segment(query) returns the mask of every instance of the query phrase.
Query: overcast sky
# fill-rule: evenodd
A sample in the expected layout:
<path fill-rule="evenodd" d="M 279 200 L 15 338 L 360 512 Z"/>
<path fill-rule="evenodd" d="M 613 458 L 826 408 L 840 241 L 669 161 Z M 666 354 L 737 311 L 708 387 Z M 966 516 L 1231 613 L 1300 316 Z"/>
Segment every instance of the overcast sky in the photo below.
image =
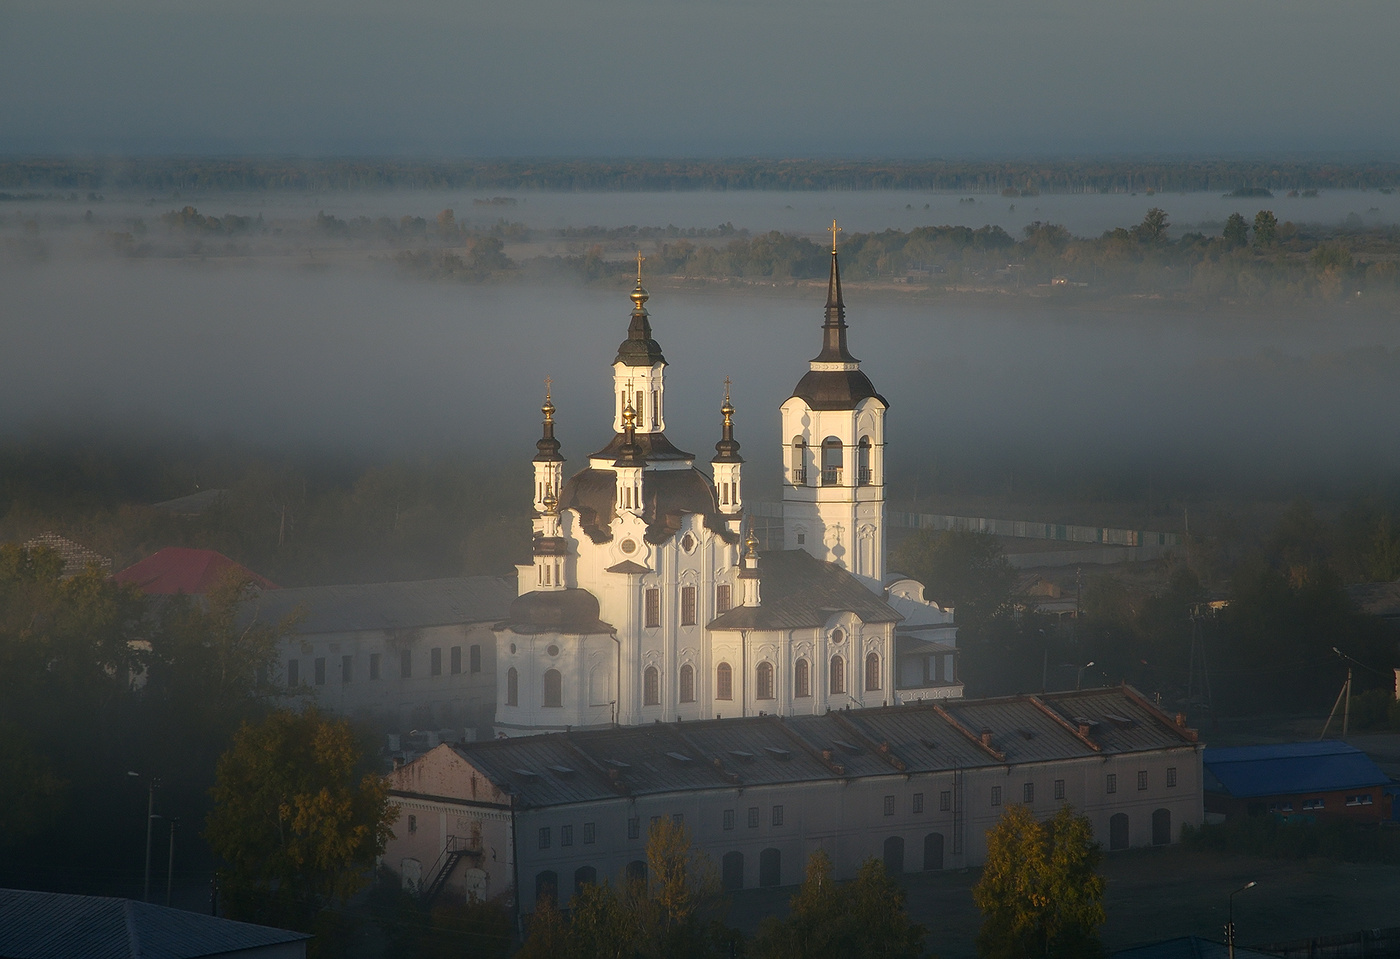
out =
<path fill-rule="evenodd" d="M 676 156 L 680 155 L 967 156 L 1390 151 L 1400 146 L 1400 3 L 1388 0 L 504 0 L 0 0 L 0 152 L 208 152 L 225 153 Z"/>

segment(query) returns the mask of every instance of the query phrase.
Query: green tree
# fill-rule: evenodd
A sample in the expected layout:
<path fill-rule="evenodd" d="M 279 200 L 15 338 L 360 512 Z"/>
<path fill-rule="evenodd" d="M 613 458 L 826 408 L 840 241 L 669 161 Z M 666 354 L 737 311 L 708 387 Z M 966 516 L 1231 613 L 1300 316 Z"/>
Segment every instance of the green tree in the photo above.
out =
<path fill-rule="evenodd" d="M 922 955 L 926 929 L 911 922 L 905 907 L 905 893 L 877 860 L 871 858 L 862 865 L 853 881 L 841 885 L 834 881 L 832 862 L 820 849 L 809 856 L 804 883 L 790 901 L 789 915 L 781 920 L 773 916 L 765 920 L 754 943 L 752 952 L 760 959 L 812 959 L 829 956 L 854 957 L 858 959 L 912 959 Z"/>
<path fill-rule="evenodd" d="M 979 955 L 985 959 L 1086 959 L 1104 954 L 1096 932 L 1106 919 L 1103 906 L 1104 880 L 1096 872 L 1100 854 L 1089 820 L 1065 804 L 1048 825 L 1037 821 L 1027 806 L 1011 805 L 988 834 L 987 860 L 972 895 L 984 917 L 977 941 Z"/>
<path fill-rule="evenodd" d="M 1255 216 L 1253 226 L 1256 246 L 1271 246 L 1277 241 L 1278 231 L 1278 219 L 1270 210 L 1259 210 Z"/>
<path fill-rule="evenodd" d="M 1152 207 L 1146 214 L 1142 222 L 1133 228 L 1132 232 L 1138 241 L 1147 244 L 1156 244 L 1166 240 L 1169 222 L 1167 213 L 1163 209 Z"/>
<path fill-rule="evenodd" d="M 1222 235 L 1227 248 L 1238 248 L 1246 246 L 1248 242 L 1249 225 L 1242 215 L 1238 213 L 1232 213 L 1227 219 Z"/>
<path fill-rule="evenodd" d="M 278 710 L 257 724 L 243 724 L 218 764 L 212 795 L 215 805 L 206 822 L 205 838 L 224 865 L 219 871 L 220 888 L 234 918 L 285 925 L 298 929 L 311 929 L 323 909 L 339 905 L 365 885 L 376 857 L 382 853 L 398 811 L 388 803 L 388 785 L 382 777 L 361 770 L 362 755 L 348 722 L 328 718 L 313 708 L 302 711 Z"/>
<path fill-rule="evenodd" d="M 892 565 L 924 583 L 925 598 L 954 608 L 959 622 L 966 625 L 983 624 L 1009 610 L 1017 578 L 1017 572 L 1006 559 L 1000 541 L 992 535 L 962 530 L 922 531 L 904 540 L 896 551 Z"/>

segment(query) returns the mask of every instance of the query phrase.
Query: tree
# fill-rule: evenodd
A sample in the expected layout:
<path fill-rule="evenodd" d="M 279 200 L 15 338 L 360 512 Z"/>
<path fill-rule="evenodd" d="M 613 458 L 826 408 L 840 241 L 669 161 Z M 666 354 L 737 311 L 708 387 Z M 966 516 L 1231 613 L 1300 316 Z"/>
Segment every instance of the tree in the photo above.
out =
<path fill-rule="evenodd" d="M 1278 227 L 1278 219 L 1270 210 L 1259 210 L 1255 216 L 1253 226 L 1256 246 L 1271 246 L 1277 241 Z"/>
<path fill-rule="evenodd" d="M 373 773 L 360 771 L 362 757 L 348 722 L 328 718 L 313 708 L 302 711 L 278 710 L 259 723 L 243 725 L 218 763 L 212 796 L 216 804 L 206 823 L 205 838 L 225 864 L 219 871 L 219 883 L 233 917 L 309 929 L 322 909 L 342 903 L 367 882 L 368 873 L 389 838 L 398 809 L 389 805 L 387 781 Z"/>
<path fill-rule="evenodd" d="M 1238 248 L 1246 246 L 1248 242 L 1249 225 L 1240 213 L 1232 213 L 1227 219 L 1222 235 L 1227 248 Z"/>
<path fill-rule="evenodd" d="M 988 835 L 987 859 L 980 879 L 973 889 L 974 901 L 985 917 L 977 941 L 979 955 L 987 959 L 1039 959 L 1043 957 L 1091 957 L 1103 954 L 1096 930 L 1106 921 L 1103 907 L 1104 881 L 1096 872 L 1100 854 L 1089 820 L 1063 805 L 1049 825 L 1037 821 L 1027 806 L 1011 805 Z"/>
<path fill-rule="evenodd" d="M 858 959 L 917 957 L 923 954 L 924 928 L 911 922 L 905 908 L 905 893 L 875 858 L 865 861 L 854 880 L 841 885 L 834 882 L 832 862 L 821 849 L 809 856 L 805 881 L 790 902 L 789 915 L 781 920 L 771 917 L 764 921 L 752 950 L 761 959 L 814 959 L 833 955 Z"/>
<path fill-rule="evenodd" d="M 1166 232 L 1169 225 L 1168 217 L 1165 211 L 1159 208 L 1153 207 L 1146 214 L 1141 224 L 1133 228 L 1132 232 L 1139 241 L 1146 244 L 1155 244 L 1166 240 Z"/>
<path fill-rule="evenodd" d="M 1010 606 L 1018 574 L 1005 557 L 1000 541 L 992 535 L 964 530 L 922 531 L 906 539 L 895 552 L 893 566 L 915 577 L 924 583 L 925 598 L 954 608 L 959 622 L 966 625 L 982 624 L 1007 611 Z"/>

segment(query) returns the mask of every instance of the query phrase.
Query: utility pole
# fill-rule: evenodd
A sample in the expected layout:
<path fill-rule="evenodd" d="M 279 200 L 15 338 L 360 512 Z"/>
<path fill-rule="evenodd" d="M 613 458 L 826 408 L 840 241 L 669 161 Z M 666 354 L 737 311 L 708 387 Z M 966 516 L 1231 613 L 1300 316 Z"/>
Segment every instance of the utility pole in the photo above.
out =
<path fill-rule="evenodd" d="M 168 818 L 169 828 L 168 859 L 167 885 L 165 905 L 170 908 L 172 898 L 175 839 L 176 827 L 178 818 Z"/>
<path fill-rule="evenodd" d="M 159 777 L 151 775 L 148 782 L 148 804 L 146 820 L 146 834 L 143 895 L 143 902 L 150 902 L 150 886 L 152 847 L 152 822 L 156 817 L 153 810 L 154 791 L 159 784 Z M 133 771 L 128 771 L 128 776 L 138 778 L 143 774 Z"/>

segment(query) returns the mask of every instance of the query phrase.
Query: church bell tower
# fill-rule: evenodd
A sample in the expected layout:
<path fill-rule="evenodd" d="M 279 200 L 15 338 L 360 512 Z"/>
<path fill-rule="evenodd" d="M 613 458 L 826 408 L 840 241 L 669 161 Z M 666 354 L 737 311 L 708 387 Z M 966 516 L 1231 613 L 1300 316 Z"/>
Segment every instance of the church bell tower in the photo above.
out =
<path fill-rule="evenodd" d="M 817 558 L 840 565 L 878 591 L 885 573 L 884 421 L 888 403 L 876 390 L 848 348 L 836 239 L 839 228 L 832 222 L 833 246 L 821 350 L 782 407 L 784 472 L 783 517 L 785 547 L 803 549 Z"/>

